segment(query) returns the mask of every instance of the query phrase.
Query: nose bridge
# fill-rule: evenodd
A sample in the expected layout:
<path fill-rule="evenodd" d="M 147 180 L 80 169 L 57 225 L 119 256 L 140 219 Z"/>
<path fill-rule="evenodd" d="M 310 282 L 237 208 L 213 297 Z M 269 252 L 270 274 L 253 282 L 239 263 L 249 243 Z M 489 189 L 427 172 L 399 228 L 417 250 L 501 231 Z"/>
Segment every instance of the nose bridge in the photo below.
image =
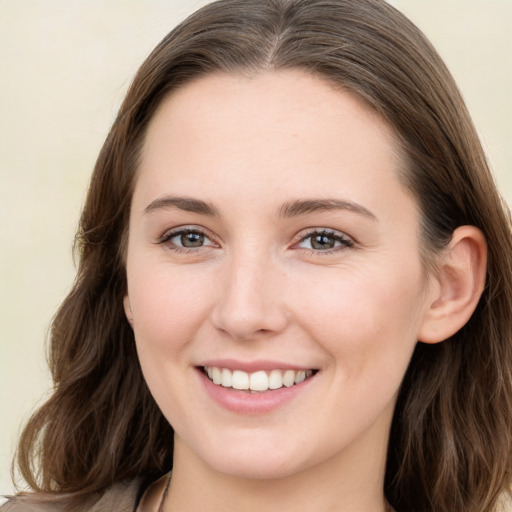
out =
<path fill-rule="evenodd" d="M 283 273 L 278 264 L 268 251 L 263 251 L 248 247 L 234 252 L 226 263 L 222 281 L 218 283 L 219 289 L 219 299 L 214 309 L 213 320 L 216 327 L 238 339 L 249 339 L 255 336 L 280 332 L 285 328 L 287 320 L 286 312 L 282 293 Z"/>

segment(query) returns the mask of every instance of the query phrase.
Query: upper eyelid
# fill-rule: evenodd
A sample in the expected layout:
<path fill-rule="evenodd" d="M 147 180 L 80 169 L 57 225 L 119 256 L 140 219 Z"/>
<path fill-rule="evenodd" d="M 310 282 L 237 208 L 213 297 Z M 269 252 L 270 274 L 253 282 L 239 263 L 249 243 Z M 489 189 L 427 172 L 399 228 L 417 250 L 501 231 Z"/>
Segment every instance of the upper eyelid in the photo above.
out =
<path fill-rule="evenodd" d="M 347 240 L 349 240 L 355 243 L 356 242 L 354 238 L 346 233 L 346 232 L 331 228 L 316 227 L 314 228 L 309 228 L 305 230 L 301 230 L 294 238 L 294 243 L 302 240 L 314 234 L 325 234 L 338 237 Z"/>
<path fill-rule="evenodd" d="M 319 227 L 304 228 L 294 236 L 291 243 L 295 245 L 300 242 L 315 234 L 324 234 L 340 238 L 353 244 L 357 244 L 357 241 L 350 235 L 345 232 L 333 228 Z M 202 234 L 216 244 L 220 244 L 219 238 L 204 227 L 192 224 L 190 225 L 183 225 L 165 230 L 162 235 L 158 237 L 157 243 L 164 243 L 175 236 L 185 232 L 194 232 Z"/>
<path fill-rule="evenodd" d="M 306 232 L 303 231 L 299 233 L 290 248 L 294 250 L 300 250 L 305 251 L 311 254 L 327 256 L 337 254 L 348 249 L 354 249 L 358 247 L 358 243 L 354 238 L 342 231 L 326 228 L 313 228 Z M 315 234 L 324 234 L 339 240 L 340 245 L 327 249 L 322 250 L 297 246 Z"/>
<path fill-rule="evenodd" d="M 202 227 L 195 225 L 184 225 L 168 229 L 169 230 L 164 231 L 162 235 L 158 237 L 158 243 L 164 243 L 174 237 L 180 234 L 189 232 L 194 233 L 198 233 L 203 235 L 208 238 L 212 241 L 218 243 L 215 236 L 212 235 L 209 231 Z"/>

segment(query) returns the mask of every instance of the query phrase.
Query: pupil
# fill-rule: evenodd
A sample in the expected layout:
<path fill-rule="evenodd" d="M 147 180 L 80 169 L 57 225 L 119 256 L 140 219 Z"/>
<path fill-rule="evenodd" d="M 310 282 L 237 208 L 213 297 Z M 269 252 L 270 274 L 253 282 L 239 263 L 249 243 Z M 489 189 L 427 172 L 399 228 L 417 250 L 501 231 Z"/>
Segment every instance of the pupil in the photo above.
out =
<path fill-rule="evenodd" d="M 322 250 L 333 248 L 335 244 L 335 241 L 333 237 L 328 235 L 315 235 L 312 240 L 312 247 L 315 249 L 324 249 Z"/>
<path fill-rule="evenodd" d="M 199 233 L 188 233 L 181 235 L 181 242 L 184 247 L 199 247 L 203 245 L 204 239 L 204 235 L 203 235 Z"/>

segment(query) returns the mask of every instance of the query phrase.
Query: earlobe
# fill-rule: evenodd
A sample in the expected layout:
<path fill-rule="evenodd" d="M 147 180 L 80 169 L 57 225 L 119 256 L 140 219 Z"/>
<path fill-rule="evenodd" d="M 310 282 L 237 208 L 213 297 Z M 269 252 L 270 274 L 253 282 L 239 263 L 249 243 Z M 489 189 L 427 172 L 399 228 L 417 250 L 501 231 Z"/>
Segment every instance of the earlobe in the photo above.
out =
<path fill-rule="evenodd" d="M 123 304 L 126 317 L 131 326 L 133 327 L 133 316 L 132 312 L 129 298 L 128 294 L 126 294 L 123 300 Z"/>
<path fill-rule="evenodd" d="M 418 337 L 419 341 L 427 343 L 437 343 L 445 340 L 454 334 L 466 324 L 476 308 L 485 286 L 487 258 L 487 247 L 484 235 L 479 229 L 473 226 L 461 226 L 454 231 L 451 242 L 445 252 L 441 255 L 435 279 L 437 285 L 432 287 L 433 293 L 429 298 Z"/>

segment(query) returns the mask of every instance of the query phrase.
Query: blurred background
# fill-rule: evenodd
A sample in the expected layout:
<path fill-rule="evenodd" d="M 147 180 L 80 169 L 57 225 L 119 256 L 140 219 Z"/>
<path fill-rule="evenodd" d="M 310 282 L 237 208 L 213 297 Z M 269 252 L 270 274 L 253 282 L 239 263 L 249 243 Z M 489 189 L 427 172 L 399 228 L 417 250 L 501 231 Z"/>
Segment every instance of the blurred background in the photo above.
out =
<path fill-rule="evenodd" d="M 132 77 L 142 61 L 156 44 L 173 26 L 206 1 L 185 0 L 0 0 L 0 494 L 14 492 L 10 477 L 10 464 L 21 425 L 48 394 L 50 382 L 45 360 L 45 340 L 51 318 L 70 287 L 75 273 L 71 250 L 75 230 L 94 161 Z M 451 69 L 463 93 L 485 146 L 500 189 L 508 202 L 512 204 L 512 0 L 395 0 L 390 2 L 407 15 L 427 34 Z"/>

